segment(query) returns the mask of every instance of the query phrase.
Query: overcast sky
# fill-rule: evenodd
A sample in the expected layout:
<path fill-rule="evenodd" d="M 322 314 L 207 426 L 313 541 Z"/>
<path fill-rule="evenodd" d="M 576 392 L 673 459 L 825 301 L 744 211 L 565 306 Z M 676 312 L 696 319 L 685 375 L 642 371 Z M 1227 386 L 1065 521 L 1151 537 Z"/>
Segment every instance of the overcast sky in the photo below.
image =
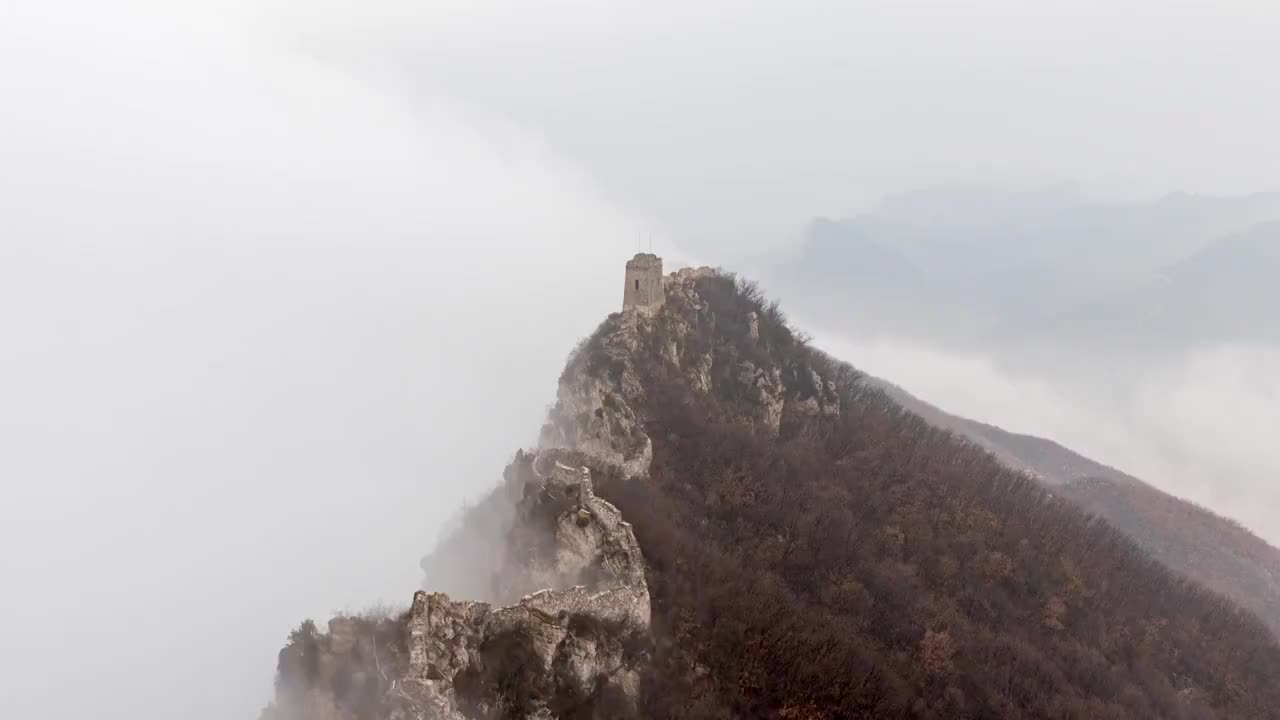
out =
<path fill-rule="evenodd" d="M 1216 194 L 1280 189 L 1280 145 L 1271 139 L 1280 115 L 1273 70 L 1279 63 L 1280 10 L 1270 0 L 983 0 L 956 3 L 947 0 L 646 2 L 444 3 L 374 0 L 381 12 L 352 17 L 350 1 L 311 2 L 302 41 L 314 52 L 349 58 L 389 57 L 423 83 L 509 117 L 544 136 L 564 155 L 590 168 L 602 186 L 662 219 L 670 231 L 688 243 L 723 248 L 772 243 L 795 231 L 796 217 L 850 213 L 878 201 L 883 193 L 952 181 L 1015 184 L 1071 182 L 1106 195 L 1145 196 L 1176 190 Z"/>
<path fill-rule="evenodd" d="M 669 259 L 719 262 L 754 248 L 784 243 L 814 214 L 851 214 L 889 192 L 954 180 L 1018 184 L 1075 181 L 1096 194 L 1280 190 L 1280 94 L 1275 91 L 1280 12 L 1262 2 L 903 2 L 686 3 L 316 1 L 229 2 L 5 0 L 0 7 L 0 480 L 0 717 L 250 719 L 269 697 L 276 650 L 297 621 L 383 601 L 406 603 L 419 578 L 416 562 L 460 503 L 494 483 L 513 450 L 533 441 L 567 351 L 620 302 L 620 265 L 644 237 Z M 977 408 L 997 422 L 1026 397 L 1006 392 L 1004 405 Z M 1079 430 L 1095 416 L 1080 414 L 1054 427 Z"/>

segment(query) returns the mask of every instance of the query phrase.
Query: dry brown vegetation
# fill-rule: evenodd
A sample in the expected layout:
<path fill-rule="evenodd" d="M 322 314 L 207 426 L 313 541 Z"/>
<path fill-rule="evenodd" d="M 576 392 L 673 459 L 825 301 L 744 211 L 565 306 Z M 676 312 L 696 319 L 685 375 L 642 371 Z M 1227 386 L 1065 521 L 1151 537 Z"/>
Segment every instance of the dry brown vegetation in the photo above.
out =
<path fill-rule="evenodd" d="M 753 290 L 723 276 L 701 281 L 700 293 L 715 316 L 715 335 L 701 338 L 725 368 L 744 358 L 781 367 L 788 378 L 810 367 L 842 380 L 843 408 L 839 418 L 793 418 L 776 438 L 755 424 L 726 373 L 709 396 L 689 391 L 680 371 L 652 352 L 645 368 L 655 459 L 649 482 L 604 482 L 598 487 L 634 525 L 648 562 L 659 640 L 647 695 L 651 717 L 1192 718 L 1269 718 L 1280 705 L 1280 647 L 1256 618 L 1224 599 L 1168 571 L 1124 536 L 976 448 L 908 413 L 882 393 L 862 388 L 849 371 L 805 347 Z M 745 315 L 753 309 L 761 314 L 761 341 L 747 339 Z M 666 341 L 660 329 L 650 339 L 656 349 Z"/>
<path fill-rule="evenodd" d="M 1219 591 L 1253 611 L 1280 637 L 1280 551 L 1238 524 L 1185 500 L 1170 495 L 1139 481 L 1124 482 L 1108 478 L 1080 478 L 1060 488 L 1061 492 L 1084 509 L 1105 519 L 1132 537 L 1146 550 L 1166 565 L 1209 587 Z"/>
<path fill-rule="evenodd" d="M 1236 523 L 1184 499 L 1174 497 L 1138 479 L 1084 457 L 1047 439 L 1020 434 L 946 413 L 883 381 L 877 381 L 893 398 L 934 425 L 973 439 L 1012 467 L 1028 470 L 1085 510 L 1102 518 L 1130 537 L 1168 567 L 1232 599 L 1256 613 L 1275 632 L 1280 636 L 1280 551 Z"/>
<path fill-rule="evenodd" d="M 976 446 L 930 424 L 863 382 L 856 371 L 808 348 L 754 288 L 721 275 L 698 280 L 699 308 L 672 302 L 642 339 L 636 357 L 654 456 L 649 478 L 627 480 L 612 468 L 593 468 L 597 493 L 617 505 L 635 530 L 647 563 L 654 624 L 642 694 L 643 718 L 832 718 L 1221 719 L 1275 718 L 1280 707 L 1280 646 L 1256 616 L 1162 566 L 1129 538 Z M 344 715 L 274 715 L 269 718 L 386 718 L 388 690 L 376 677 L 378 656 L 351 650 L 334 660 L 333 637 L 304 624 L 280 656 L 280 675 L 287 697 L 308 702 L 307 689 L 321 688 Z M 778 432 L 760 423 L 752 394 L 742 389 L 736 367 L 779 368 L 787 396 L 804 401 L 813 371 L 834 382 L 841 402 L 839 415 L 785 413 Z M 696 330 L 679 338 L 680 361 L 712 354 L 716 368 L 710 393 L 689 388 L 686 363 L 670 358 L 676 320 Z M 580 348 L 580 360 L 610 367 L 597 339 L 620 319 L 615 316 Z M 364 628 L 389 646 L 401 623 L 388 618 Z M 612 717 L 601 699 L 575 707 L 573 717 Z M 486 520 L 468 516 L 455 534 L 459 542 Z M 750 312 L 759 315 L 759 340 L 748 335 Z M 327 671 L 324 662 L 347 662 L 342 672 Z M 366 679 L 358 684 L 338 677 L 341 672 Z"/>

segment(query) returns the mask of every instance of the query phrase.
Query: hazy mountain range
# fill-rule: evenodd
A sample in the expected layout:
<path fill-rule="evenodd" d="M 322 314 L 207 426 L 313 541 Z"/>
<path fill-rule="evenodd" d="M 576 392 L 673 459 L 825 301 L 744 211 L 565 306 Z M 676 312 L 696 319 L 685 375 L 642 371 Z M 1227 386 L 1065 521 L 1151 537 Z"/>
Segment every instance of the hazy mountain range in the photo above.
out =
<path fill-rule="evenodd" d="M 878 208 L 849 220 L 816 219 L 810 225 L 798 250 L 767 263 L 764 280 L 796 309 L 829 324 L 872 332 L 914 335 L 931 341 L 975 345 L 1049 337 L 1085 342 L 1186 346 L 1218 341 L 1271 342 L 1280 337 L 1273 317 L 1280 308 L 1280 295 L 1270 288 L 1280 265 L 1280 193 L 1221 198 L 1174 194 L 1147 203 L 1117 204 L 1088 201 L 1069 191 L 1009 192 L 970 189 L 923 191 L 888 198 Z"/>

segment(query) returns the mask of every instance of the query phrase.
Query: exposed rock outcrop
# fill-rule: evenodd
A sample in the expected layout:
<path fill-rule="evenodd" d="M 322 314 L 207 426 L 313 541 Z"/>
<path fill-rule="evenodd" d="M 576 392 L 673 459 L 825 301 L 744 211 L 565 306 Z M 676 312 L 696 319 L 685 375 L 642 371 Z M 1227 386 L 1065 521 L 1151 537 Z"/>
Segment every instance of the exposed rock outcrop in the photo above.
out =
<path fill-rule="evenodd" d="M 540 446 L 580 450 L 620 467 L 629 478 L 646 474 L 652 460 L 653 446 L 641 423 L 646 403 L 643 377 L 636 364 L 638 354 L 660 358 L 696 392 L 710 393 L 719 388 L 751 403 L 759 427 L 776 435 L 787 418 L 840 414 L 838 383 L 846 378 L 825 377 L 814 366 L 792 367 L 780 360 L 778 347 L 772 347 L 761 326 L 781 323 L 777 316 L 752 310 L 739 317 L 717 316 L 701 292 L 719 283 L 734 288 L 735 278 L 706 267 L 682 269 L 667 276 L 664 284 L 666 303 L 657 313 L 626 312 L 613 315 L 573 353 L 560 380 L 557 402 L 543 429 Z M 744 355 L 737 343 L 710 345 L 705 341 L 733 327 L 752 352 Z"/>
<path fill-rule="evenodd" d="M 632 529 L 614 505 L 597 496 L 588 465 L 623 481 L 648 476 L 654 447 L 645 429 L 647 389 L 657 376 L 685 384 L 696 393 L 736 396 L 752 409 L 759 429 L 776 435 L 790 418 L 839 414 L 839 396 L 832 381 L 813 366 L 793 367 L 782 362 L 776 329 L 781 321 L 773 311 L 718 316 L 700 292 L 738 292 L 732 277 L 701 268 L 680 270 L 664 279 L 665 303 L 646 312 L 614 313 L 570 356 L 536 451 L 519 451 L 504 473 L 504 482 L 471 513 L 464 532 L 457 532 L 422 562 L 428 581 L 391 633 L 397 642 L 364 643 L 357 624 L 339 622 L 308 640 L 328 675 L 310 675 L 308 653 L 283 661 L 301 666 L 300 693 L 279 693 L 272 720 L 291 720 L 364 716 L 396 720 L 577 717 L 622 718 L 634 716 L 649 647 L 650 601 L 644 559 Z M 377 711 L 352 713 L 344 708 L 342 694 L 358 683 Z M 333 711 L 322 715 L 289 709 L 294 696 Z M 748 342 L 708 342 L 729 331 Z M 448 589 L 432 581 L 454 577 Z"/>
<path fill-rule="evenodd" d="M 542 582 L 551 587 L 525 595 L 514 605 L 499 608 L 481 602 L 455 601 L 441 593 L 417 592 L 409 616 L 409 667 L 404 686 L 437 716 L 445 720 L 484 717 L 552 718 L 591 701 L 593 717 L 624 717 L 633 711 L 639 687 L 639 670 L 650 620 L 649 597 L 640 550 L 630 527 L 611 504 L 595 496 L 589 471 L 553 461 L 544 476 L 537 455 L 519 453 L 513 464 L 515 478 L 527 480 L 515 542 L 527 548 L 520 571 L 511 573 L 514 583 Z M 609 697 L 608 713 L 595 702 Z"/>
<path fill-rule="evenodd" d="M 327 634 L 304 622 L 280 657 L 276 701 L 263 712 L 262 720 L 354 720 L 360 716 L 390 720 L 478 720 L 488 718 L 635 718 L 641 675 L 649 650 L 650 600 L 643 557 L 632 529 L 613 505 L 596 495 L 590 470 L 578 464 L 590 456 L 570 451 L 548 450 L 537 453 L 519 451 L 494 498 L 518 498 L 507 540 L 508 552 L 490 587 L 503 604 L 454 599 L 442 592 L 416 592 L 410 610 L 398 617 L 339 617 L 330 621 Z"/>
<path fill-rule="evenodd" d="M 630 312 L 613 316 L 573 353 L 560 379 L 556 402 L 540 435 L 540 446 L 544 448 L 566 448 L 587 453 L 603 462 L 620 467 L 628 477 L 646 474 L 653 456 L 652 442 L 643 429 L 638 409 L 643 389 L 634 365 L 634 356 L 639 344 L 641 326 L 652 323 L 652 317 L 643 313 Z"/>

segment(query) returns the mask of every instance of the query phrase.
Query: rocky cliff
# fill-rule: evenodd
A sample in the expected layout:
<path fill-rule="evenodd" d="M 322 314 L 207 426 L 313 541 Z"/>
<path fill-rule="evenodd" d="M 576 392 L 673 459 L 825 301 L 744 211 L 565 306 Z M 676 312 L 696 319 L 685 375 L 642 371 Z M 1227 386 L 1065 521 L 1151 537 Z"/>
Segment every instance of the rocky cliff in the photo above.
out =
<path fill-rule="evenodd" d="M 588 710 L 587 717 L 628 716 L 633 714 L 639 687 L 638 665 L 643 659 L 651 612 L 642 556 L 631 528 L 611 504 L 595 496 L 589 469 L 559 463 L 560 453 L 522 454 L 518 454 L 507 474 L 522 490 L 519 518 L 511 535 L 512 546 L 521 548 L 500 583 L 506 588 L 542 586 L 507 607 L 451 598 L 443 593 L 417 592 L 407 619 L 409 662 L 402 685 L 429 717 L 451 720 L 492 717 L 548 718 Z"/>
<path fill-rule="evenodd" d="M 636 717 L 641 669 L 650 650 L 650 602 L 643 557 L 632 528 L 613 505 L 595 494 L 592 471 L 621 480 L 642 482 L 652 459 L 652 443 L 643 426 L 644 391 L 634 363 L 643 338 L 654 332 L 654 318 L 648 312 L 615 313 L 570 356 L 537 449 L 517 452 L 501 483 L 423 563 L 426 589 L 415 594 L 410 609 L 397 618 L 340 617 L 330 621 L 327 634 L 304 622 L 280 656 L 276 700 L 263 712 L 263 720 L 321 720 L 355 718 L 458 720 L 479 718 Z M 690 283 L 705 271 L 673 273 L 670 286 L 687 302 L 693 299 Z M 468 595 L 453 597 L 431 585 L 439 577 Z M 710 369 L 709 356 L 693 371 L 704 376 Z"/>
<path fill-rule="evenodd" d="M 500 595 L 518 596 L 510 604 L 491 604 L 423 590 L 415 594 L 411 608 L 397 619 L 335 618 L 325 634 L 310 628 L 281 653 L 276 702 L 263 713 L 264 720 L 321 720 L 355 718 L 458 720 L 481 718 L 633 717 L 639 688 L 638 668 L 647 654 L 650 607 L 642 555 L 634 533 L 615 507 L 595 495 L 590 469 L 580 464 L 585 454 L 547 448 L 537 452 L 518 452 L 506 471 L 501 495 L 519 497 L 507 540 L 511 553 L 492 585 Z"/>

